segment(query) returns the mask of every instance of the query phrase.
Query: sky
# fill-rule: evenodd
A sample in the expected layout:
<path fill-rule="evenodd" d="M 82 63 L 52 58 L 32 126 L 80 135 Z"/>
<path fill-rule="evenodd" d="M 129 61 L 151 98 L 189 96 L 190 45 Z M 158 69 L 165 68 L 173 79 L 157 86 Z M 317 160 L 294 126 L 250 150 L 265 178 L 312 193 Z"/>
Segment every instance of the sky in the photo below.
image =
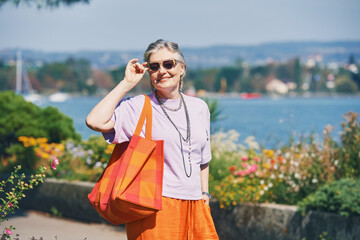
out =
<path fill-rule="evenodd" d="M 110 0 L 90 0 L 90 4 L 76 4 L 69 7 L 64 6 L 53 9 L 38 9 L 34 6 L 21 5 L 17 8 L 13 5 L 8 3 L 0 9 L 0 49 L 17 48 L 56 52 L 65 51 L 98 50 L 145 50 L 148 44 L 160 38 L 176 42 L 182 47 L 204 47 L 216 45 L 254 45 L 272 42 L 301 41 L 319 41 L 360 40 L 360 0 L 226 0 L 220 1 L 206 0 L 190 0 L 174 1 L 162 0 L 156 1 L 142 0 L 132 1 Z"/>

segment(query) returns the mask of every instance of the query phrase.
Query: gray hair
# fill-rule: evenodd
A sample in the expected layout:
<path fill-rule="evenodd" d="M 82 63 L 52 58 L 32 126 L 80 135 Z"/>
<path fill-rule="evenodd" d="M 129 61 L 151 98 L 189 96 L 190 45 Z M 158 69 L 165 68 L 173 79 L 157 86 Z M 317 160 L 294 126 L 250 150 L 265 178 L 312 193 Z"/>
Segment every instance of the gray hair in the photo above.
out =
<path fill-rule="evenodd" d="M 150 44 L 144 54 L 144 61 L 149 63 L 149 61 L 151 54 L 155 52 L 164 48 L 165 48 L 171 52 L 172 52 L 177 54 L 179 58 L 178 60 L 184 65 L 184 74 L 180 77 L 181 81 L 181 85 L 183 80 L 183 79 L 186 74 L 186 67 L 187 69 L 186 61 L 177 43 L 172 42 L 163 40 L 164 39 L 160 39 Z"/>

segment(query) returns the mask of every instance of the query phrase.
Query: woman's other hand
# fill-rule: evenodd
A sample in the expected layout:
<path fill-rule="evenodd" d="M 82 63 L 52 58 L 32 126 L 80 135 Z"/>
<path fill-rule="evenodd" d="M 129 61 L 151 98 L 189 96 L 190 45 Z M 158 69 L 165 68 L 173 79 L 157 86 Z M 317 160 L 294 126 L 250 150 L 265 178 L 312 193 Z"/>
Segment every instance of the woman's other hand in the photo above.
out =
<path fill-rule="evenodd" d="M 210 199 L 207 195 L 202 195 L 202 199 L 204 200 L 207 205 L 209 205 Z"/>

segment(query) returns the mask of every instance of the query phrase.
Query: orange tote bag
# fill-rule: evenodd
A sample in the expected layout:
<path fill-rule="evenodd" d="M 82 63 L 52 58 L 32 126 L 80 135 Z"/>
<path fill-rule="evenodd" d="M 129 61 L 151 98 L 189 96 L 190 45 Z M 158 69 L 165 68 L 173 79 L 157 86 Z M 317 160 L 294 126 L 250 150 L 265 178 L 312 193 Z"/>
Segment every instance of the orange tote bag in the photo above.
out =
<path fill-rule="evenodd" d="M 145 102 L 134 134 L 129 142 L 124 142 L 115 146 L 108 165 L 100 177 L 92 191 L 88 196 L 89 201 L 98 213 L 108 221 L 115 225 L 122 224 L 138 220 L 153 214 L 162 209 L 162 189 L 164 160 L 163 149 L 163 140 L 159 140 L 155 141 L 151 140 L 152 122 L 152 109 L 149 96 L 145 96 Z M 146 118 L 145 138 L 139 136 L 145 121 Z"/>

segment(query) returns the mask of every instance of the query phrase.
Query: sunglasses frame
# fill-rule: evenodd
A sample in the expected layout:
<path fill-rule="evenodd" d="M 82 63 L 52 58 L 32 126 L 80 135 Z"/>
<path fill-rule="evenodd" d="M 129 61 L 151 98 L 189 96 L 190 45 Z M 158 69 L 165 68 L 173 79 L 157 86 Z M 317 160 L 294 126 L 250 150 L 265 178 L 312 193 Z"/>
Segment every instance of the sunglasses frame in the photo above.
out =
<path fill-rule="evenodd" d="M 176 66 L 180 61 L 181 60 L 173 59 L 165 59 L 167 60 L 163 60 L 159 62 L 156 62 L 148 63 L 147 66 L 148 67 L 150 71 L 155 72 L 159 71 L 160 67 L 162 66 L 164 69 L 169 70 L 170 70 L 176 67 Z M 164 66 L 164 62 L 168 62 L 166 61 L 172 61 L 173 64 L 171 68 L 168 68 Z M 158 66 L 157 70 L 152 70 L 150 66 L 151 64 L 155 64 L 154 63 L 158 64 Z"/>

